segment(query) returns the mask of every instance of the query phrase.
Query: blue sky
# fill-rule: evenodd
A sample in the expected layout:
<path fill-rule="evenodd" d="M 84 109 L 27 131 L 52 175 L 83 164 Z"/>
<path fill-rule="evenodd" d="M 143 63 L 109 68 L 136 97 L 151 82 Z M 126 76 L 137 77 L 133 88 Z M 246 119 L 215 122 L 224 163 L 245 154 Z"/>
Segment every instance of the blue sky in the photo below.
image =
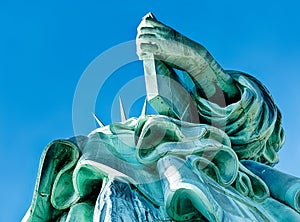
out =
<path fill-rule="evenodd" d="M 300 74 L 300 23 L 299 4 L 297 0 L 275 1 L 262 1 L 254 0 L 247 3 L 240 1 L 156 1 L 88 1 L 79 3 L 79 1 L 0 1 L 0 118 L 1 178 L 0 189 L 1 195 L 0 212 L 0 221 L 20 221 L 30 204 L 34 187 L 40 156 L 46 144 L 55 139 L 72 137 L 74 133 L 72 117 L 72 105 L 76 87 L 84 71 L 93 60 L 111 47 L 135 39 L 136 28 L 142 17 L 151 10 L 158 19 L 205 46 L 225 69 L 232 69 L 244 71 L 253 75 L 263 82 L 271 92 L 275 101 L 282 111 L 284 128 L 286 132 L 286 142 L 280 153 L 281 160 L 277 167 L 282 170 L 300 177 L 299 163 L 300 153 L 299 139 L 300 111 Z M 105 82 L 97 98 L 95 111 L 106 125 L 117 120 L 111 107 L 123 86 L 125 92 L 128 81 L 133 80 L 142 75 L 142 62 L 133 62 L 122 67 L 112 74 Z M 131 117 L 139 114 L 143 98 L 134 103 L 126 102 L 127 96 L 123 94 L 124 106 Z M 145 88 L 141 84 L 134 87 L 140 94 Z M 89 113 L 81 113 L 87 118 L 93 118 Z"/>

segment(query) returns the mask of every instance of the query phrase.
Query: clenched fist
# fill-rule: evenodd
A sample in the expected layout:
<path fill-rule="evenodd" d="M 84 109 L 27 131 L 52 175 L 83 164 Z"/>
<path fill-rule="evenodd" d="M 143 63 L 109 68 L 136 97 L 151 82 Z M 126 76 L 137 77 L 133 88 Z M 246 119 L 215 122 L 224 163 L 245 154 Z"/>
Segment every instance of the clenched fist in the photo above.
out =
<path fill-rule="evenodd" d="M 137 49 L 137 53 L 140 59 L 144 60 L 148 58 L 153 58 L 162 62 L 172 68 L 176 68 L 187 72 L 193 81 L 199 94 L 199 96 L 204 97 L 223 106 L 225 102 L 230 103 L 234 101 L 239 95 L 239 91 L 232 82 L 233 81 L 230 75 L 225 72 L 222 68 L 204 47 L 196 42 L 190 39 L 168 26 L 162 23 L 155 18 L 152 13 L 148 13 L 142 20 L 137 29 L 137 35 L 136 39 Z"/>

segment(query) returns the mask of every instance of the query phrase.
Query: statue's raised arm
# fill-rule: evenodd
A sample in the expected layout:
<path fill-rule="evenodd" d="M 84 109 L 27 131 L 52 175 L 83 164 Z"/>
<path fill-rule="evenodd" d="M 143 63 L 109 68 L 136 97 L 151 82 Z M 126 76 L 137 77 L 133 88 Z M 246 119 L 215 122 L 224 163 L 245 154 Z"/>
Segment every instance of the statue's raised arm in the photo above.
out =
<path fill-rule="evenodd" d="M 161 114 L 168 115 L 186 121 L 203 123 L 212 125 L 222 129 L 227 133 L 231 140 L 233 148 L 241 159 L 250 159 L 271 165 L 278 162 L 277 153 L 284 141 L 284 135 L 281 124 L 281 115 L 270 94 L 263 84 L 253 77 L 238 71 L 225 71 L 204 47 L 157 20 L 150 12 L 143 19 L 138 27 L 136 43 L 138 56 L 144 61 L 147 91 L 149 103 Z M 174 69 L 181 69 L 184 73 L 175 72 Z"/>
<path fill-rule="evenodd" d="M 154 58 L 161 61 L 171 67 L 186 71 L 195 83 L 198 92 L 203 96 L 211 100 L 216 99 L 224 99 L 224 98 L 219 98 L 219 92 L 222 91 L 227 102 L 230 103 L 236 101 L 239 97 L 239 90 L 233 83 L 232 77 L 225 72 L 222 68 L 204 47 L 198 43 L 190 39 L 173 29 L 160 22 L 154 17 L 152 13 L 148 13 L 142 20 L 137 30 L 137 52 L 140 59 L 145 59 L 149 58 L 149 55 L 154 55 Z"/>

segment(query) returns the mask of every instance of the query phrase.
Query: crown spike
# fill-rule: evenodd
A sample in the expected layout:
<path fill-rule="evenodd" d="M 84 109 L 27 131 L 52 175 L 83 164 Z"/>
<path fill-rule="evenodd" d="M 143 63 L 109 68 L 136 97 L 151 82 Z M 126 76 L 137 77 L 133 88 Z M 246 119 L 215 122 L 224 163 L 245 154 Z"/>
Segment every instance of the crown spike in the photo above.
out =
<path fill-rule="evenodd" d="M 147 100 L 147 98 L 145 98 L 145 99 L 142 110 L 141 115 L 142 116 L 146 116 Z"/>
<path fill-rule="evenodd" d="M 91 113 L 96 121 L 100 127 L 101 128 L 105 126 L 95 114 L 96 113 L 91 112 Z"/>
<path fill-rule="evenodd" d="M 122 122 L 126 121 L 127 117 L 126 119 L 126 116 L 123 104 L 121 97 L 119 96 L 120 111 L 121 119 Z"/>

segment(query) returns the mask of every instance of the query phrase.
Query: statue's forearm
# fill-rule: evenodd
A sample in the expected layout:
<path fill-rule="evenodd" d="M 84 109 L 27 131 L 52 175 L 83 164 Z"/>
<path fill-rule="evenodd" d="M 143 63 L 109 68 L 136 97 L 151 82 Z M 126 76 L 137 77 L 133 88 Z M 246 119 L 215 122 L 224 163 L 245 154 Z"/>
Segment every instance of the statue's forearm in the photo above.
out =
<path fill-rule="evenodd" d="M 184 52 L 180 58 L 177 58 L 178 61 L 173 63 L 179 65 L 173 65 L 174 68 L 179 68 L 183 69 L 188 72 L 190 76 L 193 80 L 199 90 L 208 98 L 214 97 L 216 93 L 221 90 L 223 93 L 226 101 L 228 102 L 233 100 L 239 96 L 239 92 L 233 81 L 233 80 L 229 74 L 225 73 L 221 66 L 217 62 L 211 55 L 203 46 L 192 40 L 178 33 L 176 39 L 179 43 L 185 49 L 181 50 Z"/>
<path fill-rule="evenodd" d="M 212 101 L 219 103 L 220 99 L 224 101 L 222 105 L 232 102 L 238 97 L 239 93 L 230 75 L 225 73 L 221 67 L 203 46 L 191 40 L 175 30 L 156 20 L 152 14 L 148 14 L 142 21 L 138 28 L 137 43 L 137 50 L 138 54 L 141 59 L 147 58 L 149 54 L 154 56 L 155 59 L 160 60 L 166 63 L 171 67 L 183 70 L 187 72 L 195 83 L 197 91 L 201 97 L 204 97 Z"/>

